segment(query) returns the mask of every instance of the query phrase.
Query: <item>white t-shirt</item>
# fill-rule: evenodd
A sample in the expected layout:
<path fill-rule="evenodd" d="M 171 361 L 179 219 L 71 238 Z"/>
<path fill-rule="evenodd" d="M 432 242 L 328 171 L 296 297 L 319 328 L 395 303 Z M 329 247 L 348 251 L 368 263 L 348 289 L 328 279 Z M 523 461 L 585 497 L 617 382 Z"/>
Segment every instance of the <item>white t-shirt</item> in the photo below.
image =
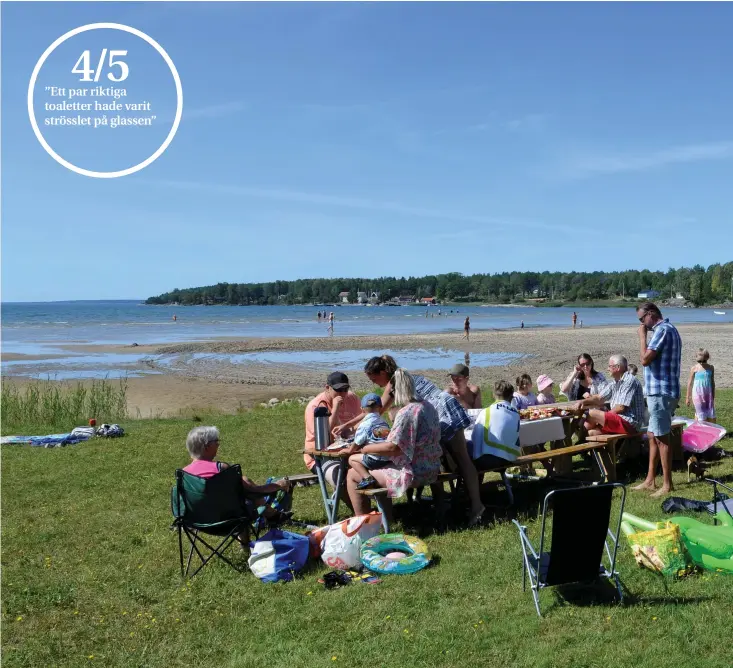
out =
<path fill-rule="evenodd" d="M 493 404 L 479 413 L 472 434 L 472 447 L 474 459 L 487 453 L 513 462 L 520 454 L 519 436 L 520 422 L 519 412 L 509 402 L 501 401 Z"/>

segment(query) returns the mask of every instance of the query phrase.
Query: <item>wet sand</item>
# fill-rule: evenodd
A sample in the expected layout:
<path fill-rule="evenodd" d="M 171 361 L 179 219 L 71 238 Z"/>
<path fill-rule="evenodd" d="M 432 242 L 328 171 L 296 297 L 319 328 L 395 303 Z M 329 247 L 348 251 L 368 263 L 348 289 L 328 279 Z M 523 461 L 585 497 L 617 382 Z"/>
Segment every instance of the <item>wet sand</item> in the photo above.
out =
<path fill-rule="evenodd" d="M 174 361 L 170 367 L 159 366 L 154 359 L 142 364 L 143 368 L 163 373 L 128 379 L 128 395 L 131 415 L 144 417 L 174 415 L 212 407 L 228 412 L 249 407 L 272 397 L 283 398 L 313 394 L 325 385 L 325 372 L 307 365 L 258 363 L 234 364 L 225 360 L 190 360 L 188 353 L 247 353 L 251 352 L 374 349 L 393 350 L 399 364 L 399 350 L 442 348 L 459 351 L 456 362 L 462 361 L 463 354 L 494 352 L 520 353 L 526 356 L 503 366 L 471 368 L 471 378 L 488 395 L 493 381 L 504 378 L 513 382 L 517 375 L 527 372 L 535 379 L 541 373 L 549 374 L 558 385 L 572 369 L 578 354 L 588 352 L 595 358 L 597 369 L 605 372 L 609 355 L 620 353 L 638 365 L 638 348 L 637 327 L 631 326 L 575 329 L 552 329 L 546 328 L 474 331 L 467 343 L 462 332 L 364 337 L 281 338 L 219 339 L 194 343 L 129 346 L 65 345 L 70 353 L 128 353 L 171 356 Z M 682 382 L 684 387 L 698 347 L 708 348 L 715 371 L 718 387 L 733 387 L 733 357 L 730 353 L 733 336 L 733 324 L 686 324 L 678 327 L 683 340 Z M 364 391 L 373 387 L 361 371 L 350 371 L 349 375 L 353 388 Z M 424 374 L 443 387 L 447 382 L 447 368 L 422 370 Z M 5 376 L 5 381 L 25 383 L 29 381 Z"/>

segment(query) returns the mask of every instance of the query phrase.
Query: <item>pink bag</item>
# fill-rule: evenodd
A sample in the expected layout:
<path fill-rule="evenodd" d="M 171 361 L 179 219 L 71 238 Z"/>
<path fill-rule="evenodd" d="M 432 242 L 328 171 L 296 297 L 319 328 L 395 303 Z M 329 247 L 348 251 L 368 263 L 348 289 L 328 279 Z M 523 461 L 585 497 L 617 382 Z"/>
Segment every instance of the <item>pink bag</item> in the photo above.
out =
<path fill-rule="evenodd" d="M 685 450 L 695 453 L 703 453 L 724 437 L 726 433 L 726 429 L 717 424 L 705 422 L 694 422 L 685 428 L 682 435 L 682 445 Z"/>
<path fill-rule="evenodd" d="M 322 552 L 321 557 L 324 563 L 332 568 L 345 570 L 359 567 L 361 563 L 360 553 L 362 543 L 380 533 L 382 518 L 381 513 L 374 512 L 367 515 L 358 516 L 327 527 L 327 531 L 322 543 Z"/>

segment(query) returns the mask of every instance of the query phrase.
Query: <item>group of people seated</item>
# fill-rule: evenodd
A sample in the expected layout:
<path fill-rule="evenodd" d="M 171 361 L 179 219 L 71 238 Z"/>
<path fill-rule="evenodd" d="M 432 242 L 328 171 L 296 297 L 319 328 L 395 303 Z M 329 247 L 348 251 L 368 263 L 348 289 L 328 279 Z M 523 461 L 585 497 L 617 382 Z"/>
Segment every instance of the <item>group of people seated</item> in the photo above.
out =
<path fill-rule="evenodd" d="M 327 440 L 331 443 L 340 438 L 345 441 L 343 454 L 348 456 L 347 501 L 356 513 L 369 512 L 369 499 L 359 492 L 374 486 L 386 488 L 390 497 L 400 497 L 407 489 L 436 483 L 443 455 L 449 455 L 463 480 L 470 501 L 469 524 L 479 523 L 485 509 L 480 499 L 478 471 L 510 466 L 520 453 L 521 410 L 555 403 L 553 379 L 544 373 L 536 379 L 537 395 L 533 391 L 533 380 L 527 373 L 516 377 L 516 387 L 501 379 L 493 386 L 493 403 L 484 409 L 480 387 L 471 384 L 468 364 L 457 364 L 449 370 L 449 384 L 443 390 L 422 375 L 408 373 L 389 354 L 370 358 L 363 369 L 368 379 L 383 390 L 381 396 L 371 392 L 361 399 L 351 390 L 349 379 L 342 371 L 329 374 L 324 390 L 309 403 L 305 412 L 305 464 L 311 471 L 316 464 L 313 455 L 316 449 L 315 408 L 326 407 L 328 416 Z M 679 399 L 679 367 L 682 344 L 678 333 L 652 302 L 638 306 L 640 361 L 644 365 L 647 398 L 637 377 L 637 368 L 618 353 L 608 360 L 608 377 L 596 370 L 591 355 L 581 353 L 574 368 L 558 388 L 577 417 L 582 436 L 604 434 L 635 435 L 646 427 L 650 450 L 648 479 L 636 489 L 655 489 L 657 457 L 661 458 L 664 480 L 658 495 L 672 491 L 669 436 L 672 418 Z M 689 377 L 687 403 L 694 399 L 697 419 L 714 420 L 714 372 L 707 350 L 700 349 Z M 203 477 L 213 475 L 223 466 L 214 461 L 219 443 L 215 427 L 193 429 L 186 444 L 193 461 L 185 470 Z M 292 489 L 287 479 L 260 487 L 245 478 L 245 490 L 260 513 L 267 513 L 267 495 L 289 493 Z M 320 466 L 328 484 L 335 486 L 340 460 L 324 458 Z"/>
<path fill-rule="evenodd" d="M 325 389 L 308 404 L 305 413 L 305 462 L 310 470 L 315 464 L 311 454 L 315 451 L 315 426 L 314 409 L 324 405 L 330 414 L 329 429 L 332 438 L 353 439 L 347 446 L 350 467 L 346 480 L 348 501 L 356 513 L 368 512 L 370 501 L 358 492 L 375 484 L 386 488 L 390 497 L 401 497 L 407 489 L 435 483 L 441 466 L 443 452 L 450 454 L 465 482 L 470 501 L 469 524 L 479 523 L 485 509 L 480 499 L 478 475 L 467 448 L 464 430 L 471 425 L 471 419 L 455 393 L 462 394 L 475 405 L 477 389 L 462 383 L 460 374 L 453 376 L 458 382 L 454 393 L 444 391 L 423 376 L 410 373 L 399 366 L 390 355 L 370 358 L 363 370 L 370 381 L 383 389 L 382 395 L 368 394 L 361 400 L 351 391 L 348 377 L 340 372 L 333 372 L 328 377 Z M 321 464 L 328 484 L 335 485 L 338 461 L 328 460 Z M 385 417 L 390 417 L 391 428 Z"/>
<path fill-rule="evenodd" d="M 328 376 L 325 389 L 308 404 L 305 413 L 305 464 L 311 471 L 316 463 L 312 456 L 316 444 L 314 410 L 321 405 L 327 407 L 331 442 L 339 438 L 348 442 L 343 453 L 348 456 L 349 469 L 346 480 L 349 503 L 356 513 L 368 512 L 370 502 L 359 491 L 373 487 L 386 488 L 390 497 L 401 497 L 407 489 L 434 483 L 440 470 L 442 454 L 450 455 L 464 480 L 471 504 L 469 522 L 478 522 L 485 511 L 480 499 L 478 471 L 508 466 L 520 455 L 519 432 L 522 409 L 537 405 L 554 404 L 553 381 L 548 375 L 540 375 L 536 383 L 539 394 L 534 394 L 531 376 L 522 373 L 516 380 L 516 388 L 504 380 L 494 383 L 492 403 L 476 418 L 469 417 L 468 410 L 484 408 L 480 388 L 471 384 L 468 366 L 458 363 L 449 372 L 450 384 L 443 390 L 423 376 L 409 373 L 389 355 L 369 359 L 364 370 L 370 381 L 383 389 L 382 396 L 371 392 L 360 399 L 351 389 L 348 377 L 343 372 L 333 372 Z M 644 397 L 641 384 L 623 355 L 611 356 L 608 368 L 610 379 L 596 371 L 590 354 L 579 355 L 576 366 L 560 386 L 560 392 L 572 402 L 588 434 L 633 434 L 639 432 L 644 420 Z M 325 459 L 321 465 L 327 482 L 335 487 L 339 459 Z M 473 430 L 469 449 L 464 430 L 478 420 L 479 428 Z"/>
<path fill-rule="evenodd" d="M 347 443 L 343 454 L 348 457 L 349 468 L 346 479 L 347 501 L 357 515 L 369 512 L 370 500 L 358 492 L 371 487 L 386 488 L 389 498 L 401 497 L 408 489 L 434 484 L 440 471 L 442 455 L 450 455 L 465 483 L 470 502 L 469 523 L 479 523 L 484 510 L 479 493 L 478 472 L 508 466 L 520 455 L 520 411 L 528 407 L 555 403 L 552 378 L 543 374 L 537 380 L 538 395 L 534 395 L 531 376 L 522 373 L 516 380 L 516 388 L 503 379 L 494 384 L 492 404 L 472 419 L 467 411 L 483 408 L 480 388 L 470 383 L 469 368 L 459 363 L 449 370 L 450 384 L 443 390 L 423 376 L 408 373 L 389 354 L 369 359 L 364 370 L 370 381 L 383 389 L 382 395 L 368 393 L 361 399 L 351 390 L 348 376 L 340 371 L 329 374 L 324 390 L 308 403 L 305 412 L 305 465 L 313 471 L 316 442 L 314 411 L 321 406 L 327 407 L 329 440 L 343 439 Z M 641 384 L 621 354 L 610 357 L 608 368 L 611 380 L 596 370 L 590 354 L 578 356 L 577 365 L 560 386 L 561 393 L 574 403 L 577 413 L 584 416 L 584 426 L 588 434 L 633 434 L 639 431 L 644 420 L 645 402 Z M 193 461 L 183 470 L 202 477 L 211 477 L 228 464 L 216 461 L 219 444 L 219 431 L 214 427 L 197 427 L 189 433 L 186 446 Z M 268 518 L 273 514 L 268 500 L 272 495 L 292 493 L 292 484 L 286 479 L 260 486 L 244 477 L 243 483 L 253 511 Z M 321 469 L 328 484 L 335 486 L 339 459 L 324 459 Z M 469 447 L 464 431 L 475 423 Z"/>

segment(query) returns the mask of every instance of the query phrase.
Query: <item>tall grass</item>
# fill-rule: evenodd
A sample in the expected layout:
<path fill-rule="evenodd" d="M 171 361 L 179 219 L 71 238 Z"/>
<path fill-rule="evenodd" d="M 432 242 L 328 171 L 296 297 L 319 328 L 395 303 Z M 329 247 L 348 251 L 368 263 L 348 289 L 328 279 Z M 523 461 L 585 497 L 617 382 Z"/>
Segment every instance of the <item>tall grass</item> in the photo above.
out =
<path fill-rule="evenodd" d="M 93 380 L 89 383 L 78 382 L 74 384 L 49 380 L 34 381 L 22 387 L 3 379 L 1 393 L 2 427 L 4 433 L 20 429 L 27 429 L 34 426 L 43 426 L 45 430 L 52 429 L 70 429 L 94 417 L 99 422 L 119 422 L 127 417 L 127 380 L 123 378 L 116 382 L 109 380 Z"/>

